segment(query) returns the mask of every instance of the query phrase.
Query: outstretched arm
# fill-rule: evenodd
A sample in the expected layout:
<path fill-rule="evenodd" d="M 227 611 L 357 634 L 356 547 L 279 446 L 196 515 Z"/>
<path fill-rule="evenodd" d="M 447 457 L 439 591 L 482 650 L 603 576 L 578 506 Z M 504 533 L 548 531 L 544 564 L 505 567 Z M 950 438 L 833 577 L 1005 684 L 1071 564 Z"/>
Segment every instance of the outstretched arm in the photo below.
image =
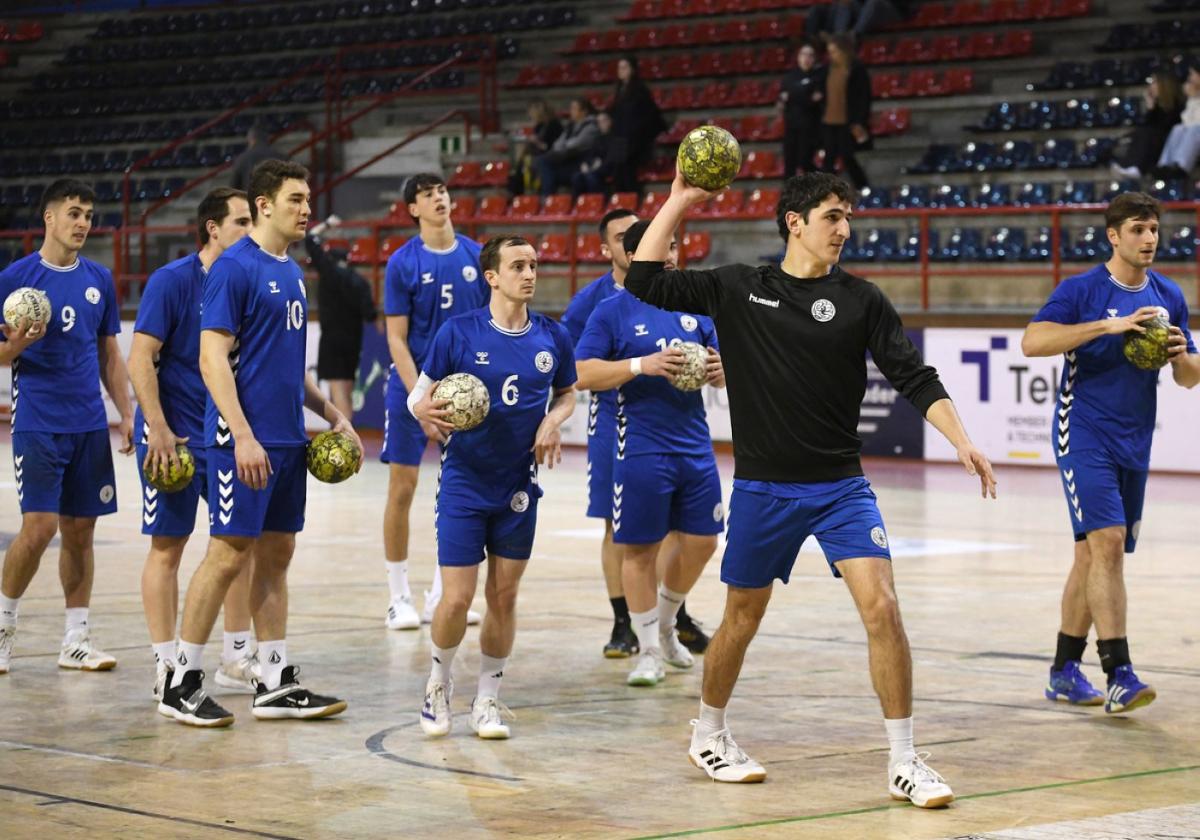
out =
<path fill-rule="evenodd" d="M 978 475 L 981 483 L 981 496 L 996 498 L 996 482 L 992 467 L 987 457 L 972 444 L 950 399 L 943 398 L 934 402 L 926 413 L 926 419 L 955 447 L 958 458 L 970 476 Z"/>

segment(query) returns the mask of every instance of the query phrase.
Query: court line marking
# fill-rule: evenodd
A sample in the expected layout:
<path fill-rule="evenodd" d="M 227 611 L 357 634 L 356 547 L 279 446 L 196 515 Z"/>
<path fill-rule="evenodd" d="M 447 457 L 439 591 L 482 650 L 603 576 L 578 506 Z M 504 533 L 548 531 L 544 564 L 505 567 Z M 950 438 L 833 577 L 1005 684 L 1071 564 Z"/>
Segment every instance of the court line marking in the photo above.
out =
<path fill-rule="evenodd" d="M 103 762 L 129 765 L 152 770 L 176 772 L 182 769 L 136 760 L 77 751 L 56 747 L 4 740 L 0 740 L 0 746 L 21 750 L 52 754 Z"/>
<path fill-rule="evenodd" d="M 391 727 L 381 730 L 368 737 L 364 744 L 367 750 L 372 754 L 382 758 L 406 765 L 423 769 L 435 770 L 454 774 L 512 782 L 524 782 L 525 778 L 490 773 L 462 768 L 449 767 L 436 764 L 426 763 L 396 755 L 383 746 L 384 740 L 395 731 L 411 727 L 416 724 L 409 723 Z"/>
<path fill-rule="evenodd" d="M 866 814 L 912 807 L 909 803 L 895 803 L 843 811 L 734 824 L 659 834 L 638 836 L 635 840 L 660 840 L 729 831 L 790 824 Z M 955 801 L 964 801 L 1071 787 L 1200 770 L 1200 764 L 1133 772 L 1093 778 L 981 792 L 957 797 Z"/>
<path fill-rule="evenodd" d="M 295 836 L 278 834 L 232 826 L 184 817 L 180 817 L 128 807 L 23 788 L 0 783 L 0 789 L 20 794 L 52 800 L 56 804 L 77 804 L 100 809 L 140 816 L 238 834 L 268 838 L 272 840 L 302 840 Z M 48 803 L 37 803 L 43 805 Z"/>

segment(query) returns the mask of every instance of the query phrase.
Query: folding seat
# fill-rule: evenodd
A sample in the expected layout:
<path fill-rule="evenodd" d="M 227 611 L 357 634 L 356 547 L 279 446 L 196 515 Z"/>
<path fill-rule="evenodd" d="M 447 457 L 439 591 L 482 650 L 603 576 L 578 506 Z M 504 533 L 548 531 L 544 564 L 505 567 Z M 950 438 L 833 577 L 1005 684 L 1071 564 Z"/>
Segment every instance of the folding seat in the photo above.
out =
<path fill-rule="evenodd" d="M 364 236 L 355 238 L 351 246 L 348 257 L 348 261 L 353 264 L 360 265 L 374 264 L 378 260 L 377 241 L 374 236 Z"/>
<path fill-rule="evenodd" d="M 649 26 L 640 28 L 633 33 L 631 47 L 636 50 L 652 50 L 658 48 L 661 35 L 660 28 L 653 26 Z"/>
<path fill-rule="evenodd" d="M 404 235 L 395 234 L 385 237 L 381 245 L 378 250 L 378 258 L 380 262 L 386 262 L 392 254 L 406 243 L 407 239 Z"/>
<path fill-rule="evenodd" d="M 549 233 L 544 235 L 539 243 L 538 250 L 539 261 L 546 263 L 561 263 L 568 262 L 570 258 L 567 233 Z"/>
<path fill-rule="evenodd" d="M 643 197 L 638 211 L 639 215 L 644 218 L 652 218 L 668 197 L 668 193 L 664 192 L 648 191 Z"/>
<path fill-rule="evenodd" d="M 729 94 L 728 102 L 712 102 L 705 100 L 702 104 L 706 106 L 718 106 L 727 104 L 731 106 L 746 106 L 763 104 L 762 93 L 763 85 L 759 81 L 751 79 L 744 79 L 735 83 Z"/>
<path fill-rule="evenodd" d="M 742 209 L 743 214 L 754 217 L 774 217 L 780 196 L 780 190 L 776 188 L 753 189 L 747 197 Z"/>
<path fill-rule="evenodd" d="M 923 186 L 904 184 L 896 192 L 893 199 L 893 206 L 899 208 L 918 209 L 930 206 L 928 188 Z"/>
<path fill-rule="evenodd" d="M 657 0 L 634 0 L 634 2 L 624 17 L 618 19 L 623 20 L 644 20 L 653 19 L 660 17 Z"/>
<path fill-rule="evenodd" d="M 755 142 L 766 140 L 772 119 L 770 115 L 765 114 L 749 115 L 743 118 L 739 127 L 739 132 L 735 132 L 735 136 L 743 140 L 748 140 Z"/>
<path fill-rule="evenodd" d="M 956 159 L 957 153 L 955 147 L 945 144 L 931 144 L 917 163 L 906 169 L 911 174 L 928 174 L 947 171 Z"/>
<path fill-rule="evenodd" d="M 721 25 L 721 42 L 747 43 L 755 41 L 757 36 L 756 29 L 756 24 L 737 17 Z"/>
<path fill-rule="evenodd" d="M 711 251 L 711 234 L 707 231 L 693 231 L 684 234 L 680 247 L 684 260 L 689 263 L 702 261 L 708 257 Z"/>
<path fill-rule="evenodd" d="M 988 23 L 1008 23 L 1028 19 L 1028 13 L 1025 0 L 991 0 L 987 9 Z"/>
<path fill-rule="evenodd" d="M 1054 16 L 1061 18 L 1084 17 L 1088 16 L 1091 11 L 1090 0 L 1059 0 L 1056 6 Z"/>
<path fill-rule="evenodd" d="M 461 222 L 468 220 L 474 217 L 476 210 L 476 198 L 472 195 L 464 195 L 451 198 L 451 212 L 455 219 Z M 407 211 L 404 207 L 404 215 L 407 216 Z"/>
<path fill-rule="evenodd" d="M 540 203 L 540 197 L 537 195 L 518 195 L 513 198 L 509 210 L 509 218 L 525 220 L 537 215 Z"/>
<path fill-rule="evenodd" d="M 542 67 L 530 65 L 526 65 L 521 67 L 516 78 L 512 84 L 513 88 L 532 87 L 539 87 L 545 85 L 545 75 Z"/>
<path fill-rule="evenodd" d="M 1027 182 L 1021 186 L 1014 199 L 1013 204 L 1023 206 L 1046 205 L 1051 203 L 1051 186 L 1045 182 Z"/>
<path fill-rule="evenodd" d="M 1047 141 L 1034 153 L 1033 168 L 1067 168 L 1075 155 L 1076 149 L 1074 141 L 1070 139 L 1063 139 L 1053 138 Z"/>
<path fill-rule="evenodd" d="M 734 189 L 727 189 L 716 196 L 706 205 L 710 216 L 721 218 L 735 216 L 742 212 L 744 201 L 744 194 L 742 190 Z"/>
<path fill-rule="evenodd" d="M 873 39 L 864 42 L 859 50 L 859 58 L 864 64 L 873 65 L 890 63 L 891 59 L 889 44 L 883 40 Z"/>
<path fill-rule="evenodd" d="M 731 4 L 725 0 L 690 0 L 687 6 L 687 16 L 708 16 L 724 14 L 729 11 L 738 11 L 738 3 Z"/>
<path fill-rule="evenodd" d="M 636 211 L 639 199 L 639 195 L 635 192 L 620 192 L 612 194 L 607 204 L 606 210 L 625 209 L 632 211 Z"/>
<path fill-rule="evenodd" d="M 947 10 L 945 4 L 940 2 L 921 3 L 917 8 L 915 14 L 908 20 L 907 25 L 914 29 L 922 29 L 939 27 L 947 25 Z"/>
<path fill-rule="evenodd" d="M 1028 55 L 1032 53 L 1033 41 L 1032 32 L 1026 28 L 1021 30 L 1012 30 L 1004 34 L 1002 43 L 998 46 L 995 55 L 1008 57 Z"/>
<path fill-rule="evenodd" d="M 934 60 L 934 53 L 923 39 L 916 37 L 904 37 L 897 40 L 891 49 L 891 62 L 906 64 L 924 62 Z"/>
<path fill-rule="evenodd" d="M 794 64 L 795 59 L 793 51 L 783 47 L 769 47 L 758 54 L 762 68 L 758 68 L 752 61 L 747 67 L 747 72 L 755 72 L 760 73 L 764 72 L 783 73 L 790 69 Z M 755 50 L 748 50 L 748 55 L 755 56 Z"/>
<path fill-rule="evenodd" d="M 723 75 L 728 73 L 743 72 L 752 72 L 748 70 L 735 70 L 730 63 L 734 57 L 735 53 L 722 54 L 713 52 L 706 52 L 692 57 L 688 60 L 681 60 L 679 64 L 679 76 L 687 78 L 694 78 Z"/>
<path fill-rule="evenodd" d="M 1182 227 L 1175 231 L 1165 245 L 1160 245 L 1159 252 L 1159 258 L 1169 260 L 1193 260 L 1196 255 L 1196 235 L 1191 227 Z"/>
<path fill-rule="evenodd" d="M 974 25 L 986 22 L 988 18 L 988 14 L 983 4 L 974 0 L 960 0 L 949 10 L 947 24 L 955 26 L 965 26 Z"/>
<path fill-rule="evenodd" d="M 909 80 L 912 90 L 912 94 L 916 96 L 937 96 L 946 94 L 945 87 L 935 71 L 922 69 L 912 71 L 909 75 Z"/>
<path fill-rule="evenodd" d="M 895 73 L 871 73 L 872 93 L 873 98 L 888 98 L 890 88 L 899 75 Z"/>
<path fill-rule="evenodd" d="M 605 198 L 603 194 L 595 193 L 589 194 L 581 194 L 576 200 L 574 208 L 574 215 L 578 218 L 598 220 L 604 214 Z"/>
<path fill-rule="evenodd" d="M 132 195 L 132 199 L 136 201 L 150 201 L 158 199 L 162 193 L 162 183 L 160 179 L 147 178 L 142 180 L 131 186 Z"/>
<path fill-rule="evenodd" d="M 889 189 L 882 187 L 872 187 L 868 186 L 861 189 L 857 201 L 857 206 L 862 209 L 886 209 L 891 207 L 891 195 Z"/>
<path fill-rule="evenodd" d="M 1112 152 L 1116 144 L 1116 139 L 1109 137 L 1102 138 L 1091 137 L 1084 142 L 1083 147 L 1075 152 L 1066 166 L 1073 168 L 1090 168 L 1098 166 L 1102 161 L 1111 160 Z"/>
<path fill-rule="evenodd" d="M 109 229 L 114 230 L 120 228 L 123 222 L 122 214 L 118 212 L 110 212 L 101 215 L 98 220 L 97 228 L 102 229 Z"/>
<path fill-rule="evenodd" d="M 479 177 L 479 183 L 486 186 L 503 186 L 507 184 L 508 179 L 510 172 L 510 163 L 505 160 L 486 163 L 482 168 Z"/>
<path fill-rule="evenodd" d="M 664 18 L 673 18 L 686 17 L 690 15 L 689 0 L 662 0 L 661 13 Z"/>
<path fill-rule="evenodd" d="M 971 68 L 953 68 L 945 71 L 942 85 L 946 94 L 952 95 L 972 93 L 974 85 L 974 74 Z"/>
<path fill-rule="evenodd" d="M 930 52 L 934 61 L 958 61 L 968 57 L 964 55 L 965 49 L 965 41 L 962 37 L 955 35 L 942 35 L 934 38 L 930 43 Z"/>
<path fill-rule="evenodd" d="M 596 52 L 600 50 L 602 45 L 602 39 L 600 33 L 589 32 L 579 33 L 569 52 L 577 54 L 584 53 Z"/>
<path fill-rule="evenodd" d="M 578 65 L 572 83 L 583 84 L 600 84 L 615 79 L 615 62 L 610 60 L 599 61 L 599 60 L 582 62 Z"/>
<path fill-rule="evenodd" d="M 1011 191 L 1009 186 L 1005 184 L 998 184 L 984 183 L 976 190 L 971 206 L 980 207 L 1006 206 L 1011 203 Z"/>
<path fill-rule="evenodd" d="M 1072 181 L 1065 184 L 1061 195 L 1056 204 L 1082 204 L 1095 203 L 1095 184 L 1090 181 Z"/>
<path fill-rule="evenodd" d="M 756 150 L 744 155 L 742 170 L 746 176 L 756 178 L 773 178 L 782 176 L 782 160 L 773 152 Z"/>
<path fill-rule="evenodd" d="M 995 35 L 991 33 L 975 33 L 969 36 L 964 47 L 963 59 L 978 59 L 995 57 L 997 53 L 997 40 Z"/>
<path fill-rule="evenodd" d="M 24 189 L 23 185 L 13 184 L 5 187 L 0 193 L 0 206 L 9 207 L 18 207 L 23 206 L 23 195 Z M 99 201 L 99 193 L 101 184 L 97 182 L 96 189 L 98 196 L 97 200 Z M 111 191 L 111 183 L 109 187 Z"/>
<path fill-rule="evenodd" d="M 576 240 L 576 258 L 578 262 L 595 263 L 601 263 L 608 262 L 601 250 L 601 241 L 598 233 L 589 233 L 579 235 Z"/>
<path fill-rule="evenodd" d="M 983 259 L 988 262 L 999 262 L 1016 261 L 1022 259 L 1026 253 L 1025 233 L 1023 229 L 1004 226 L 996 229 L 988 238 L 983 251 Z"/>
<path fill-rule="evenodd" d="M 565 194 L 554 194 L 556 195 L 546 196 L 542 205 L 540 215 L 544 217 L 564 217 L 570 215 L 573 202 L 572 196 Z"/>
<path fill-rule="evenodd" d="M 911 74 L 901 73 L 891 75 L 890 84 L 887 90 L 886 98 L 904 98 L 913 96 L 915 91 L 911 79 Z"/>
<path fill-rule="evenodd" d="M 726 38 L 721 24 L 711 21 L 696 23 L 691 29 L 689 37 L 684 45 L 699 47 L 728 42 L 732 38 Z"/>
<path fill-rule="evenodd" d="M 507 215 L 508 201 L 507 196 L 494 194 L 485 196 L 479 201 L 476 219 L 492 221 L 504 219 Z"/>
<path fill-rule="evenodd" d="M 691 27 L 683 22 L 665 26 L 660 30 L 657 41 L 659 47 L 670 47 L 687 46 L 694 43 L 691 37 Z"/>
<path fill-rule="evenodd" d="M 930 197 L 930 206 L 944 208 L 964 208 L 970 206 L 970 188 L 964 185 L 952 184 L 944 184 L 935 189 Z"/>

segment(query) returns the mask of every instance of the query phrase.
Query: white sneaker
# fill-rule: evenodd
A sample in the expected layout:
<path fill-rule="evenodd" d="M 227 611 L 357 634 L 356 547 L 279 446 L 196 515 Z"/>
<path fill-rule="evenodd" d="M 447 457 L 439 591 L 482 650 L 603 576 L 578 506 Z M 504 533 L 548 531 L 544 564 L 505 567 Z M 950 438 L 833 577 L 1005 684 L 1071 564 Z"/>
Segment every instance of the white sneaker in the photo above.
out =
<path fill-rule="evenodd" d="M 686 669 L 693 667 L 695 663 L 693 655 L 680 641 L 676 631 L 673 626 L 668 636 L 659 636 L 664 660 L 671 665 L 677 668 Z"/>
<path fill-rule="evenodd" d="M 170 707 L 163 704 L 163 698 L 167 685 L 167 681 L 171 676 L 171 672 L 166 665 L 159 662 L 156 666 L 156 675 L 153 692 L 154 697 L 156 701 L 156 710 L 165 717 L 174 718 L 173 710 Z"/>
<path fill-rule="evenodd" d="M 919 808 L 936 808 L 945 806 L 954 800 L 954 794 L 943 778 L 924 762 L 930 756 L 930 752 L 922 752 L 889 767 L 889 791 L 892 799 L 910 801 Z"/>
<path fill-rule="evenodd" d="M 661 650 L 657 648 L 650 648 L 641 652 L 634 667 L 627 676 L 627 684 L 631 686 L 655 686 L 660 681 L 664 679 L 666 674 L 663 662 L 663 655 Z"/>
<path fill-rule="evenodd" d="M 453 691 L 453 682 L 439 683 L 431 681 L 427 683 L 425 696 L 420 716 L 420 724 L 424 734 L 435 737 L 440 737 L 448 735 L 451 729 L 452 719 L 450 704 Z"/>
<path fill-rule="evenodd" d="M 214 678 L 217 685 L 234 692 L 252 694 L 256 693 L 257 683 L 262 679 L 261 667 L 256 651 L 231 662 L 222 664 L 216 672 Z"/>
<path fill-rule="evenodd" d="M 693 731 L 689 753 L 689 758 L 692 764 L 706 772 L 714 781 L 734 783 L 747 783 L 762 782 L 766 777 L 765 769 L 757 762 L 751 759 L 738 747 L 728 728 L 721 729 L 705 737 L 701 737 L 697 719 L 692 721 Z"/>
<path fill-rule="evenodd" d="M 418 629 L 422 622 L 413 604 L 411 596 L 405 596 L 390 602 L 385 619 L 386 628 L 390 630 L 405 630 Z"/>
<path fill-rule="evenodd" d="M 78 629 L 69 632 L 64 638 L 58 660 L 58 667 L 63 668 L 90 671 L 112 670 L 117 664 L 116 659 L 92 644 L 88 629 Z"/>
<path fill-rule="evenodd" d="M 476 697 L 472 702 L 469 721 L 472 729 L 482 739 L 508 739 L 510 735 L 510 727 L 503 722 L 503 718 L 514 719 L 513 713 L 495 697 Z"/>
<path fill-rule="evenodd" d="M 15 641 L 16 630 L 15 626 L 8 626 L 0 627 L 0 674 L 8 673 L 10 666 L 11 659 L 14 641 Z"/>
<path fill-rule="evenodd" d="M 431 591 L 424 591 L 425 602 L 420 621 L 424 624 L 432 624 L 434 613 L 441 597 L 433 598 Z M 473 609 L 468 609 L 467 618 L 467 624 L 471 626 L 480 624 L 481 620 L 481 614 Z"/>

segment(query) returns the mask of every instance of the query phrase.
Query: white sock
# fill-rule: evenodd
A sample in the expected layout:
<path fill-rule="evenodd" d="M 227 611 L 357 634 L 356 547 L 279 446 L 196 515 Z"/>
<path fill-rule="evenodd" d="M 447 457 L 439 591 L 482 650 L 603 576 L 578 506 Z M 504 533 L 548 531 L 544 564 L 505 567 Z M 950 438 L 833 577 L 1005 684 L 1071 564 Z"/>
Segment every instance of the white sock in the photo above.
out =
<path fill-rule="evenodd" d="M 726 709 L 708 706 L 701 700 L 699 718 L 696 727 L 696 732 L 702 737 L 706 737 L 716 732 L 726 728 Z"/>
<path fill-rule="evenodd" d="M 427 594 L 427 600 L 435 602 L 440 601 L 443 592 L 440 565 L 436 567 L 431 590 Z"/>
<path fill-rule="evenodd" d="M 430 681 L 448 684 L 451 680 L 451 668 L 454 657 L 458 649 L 458 645 L 448 648 L 440 648 L 431 643 L 431 654 L 432 666 L 430 676 Z"/>
<path fill-rule="evenodd" d="M 173 671 L 178 669 L 176 661 L 176 641 L 169 641 L 160 643 L 151 643 L 152 650 L 157 667 L 170 667 Z"/>
<path fill-rule="evenodd" d="M 884 719 L 889 745 L 889 767 L 915 756 L 915 752 L 913 740 L 913 720 L 911 716 L 904 719 Z"/>
<path fill-rule="evenodd" d="M 250 654 L 250 642 L 252 635 L 250 630 L 231 632 L 224 632 L 223 641 L 222 664 L 234 662 Z"/>
<path fill-rule="evenodd" d="M 658 590 L 657 607 L 659 622 L 659 633 L 663 636 L 667 636 L 674 627 L 677 614 L 686 596 L 686 593 L 678 593 L 669 589 L 664 585 L 660 585 Z"/>
<path fill-rule="evenodd" d="M 178 666 L 175 670 L 172 682 L 172 687 L 178 687 L 182 682 L 185 674 L 190 671 L 200 671 L 204 647 L 204 644 L 192 644 L 180 640 L 177 649 L 175 660 Z"/>
<path fill-rule="evenodd" d="M 76 630 L 87 630 L 89 608 L 85 607 L 83 608 L 66 608 L 65 613 L 65 633 L 69 633 Z"/>
<path fill-rule="evenodd" d="M 286 640 L 260 641 L 258 647 L 259 659 L 262 671 L 262 682 L 269 691 L 280 687 L 282 672 L 287 665 Z"/>
<path fill-rule="evenodd" d="M 408 577 L 408 560 L 396 562 L 385 561 L 386 569 L 391 600 L 395 601 L 403 599 L 411 600 L 411 592 Z"/>
<path fill-rule="evenodd" d="M 19 598 L 10 598 L 0 593 L 0 626 L 15 627 L 17 622 Z"/>
<path fill-rule="evenodd" d="M 481 653 L 479 683 L 476 697 L 497 697 L 505 666 L 507 661 L 507 657 L 492 657 Z"/>
<path fill-rule="evenodd" d="M 659 640 L 659 615 L 657 609 L 652 609 L 645 612 L 630 612 L 631 624 L 638 639 L 640 651 L 644 653 L 653 648 L 661 650 L 661 644 Z"/>

